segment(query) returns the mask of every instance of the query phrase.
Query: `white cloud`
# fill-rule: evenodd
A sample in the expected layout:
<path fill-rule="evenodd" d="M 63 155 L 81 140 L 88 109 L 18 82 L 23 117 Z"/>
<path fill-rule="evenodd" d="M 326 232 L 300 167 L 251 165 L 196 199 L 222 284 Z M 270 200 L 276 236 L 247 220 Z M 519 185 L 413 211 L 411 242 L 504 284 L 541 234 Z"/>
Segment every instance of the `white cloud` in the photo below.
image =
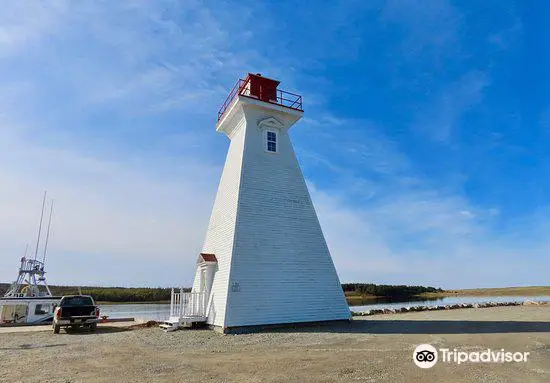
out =
<path fill-rule="evenodd" d="M 172 2 L 77 3 L 61 2 L 4 5 L 0 18 L 0 69 L 11 68 L 0 73 L 0 260 L 0 280 L 11 279 L 25 243 L 34 241 L 42 193 L 47 188 L 57 204 L 50 247 L 51 282 L 138 285 L 189 285 L 194 261 L 201 246 L 227 146 L 223 138 L 216 139 L 212 125 L 217 105 L 224 99 L 231 81 L 248 69 L 268 72 L 275 77 L 284 70 L 298 71 L 305 62 L 292 67 L 290 57 L 266 57 L 242 43 L 255 37 L 247 27 L 253 15 L 249 10 L 220 3 L 215 13 L 198 1 Z M 305 168 L 331 169 L 330 185 L 312 189 L 312 195 L 340 276 L 345 281 L 429 284 L 454 287 L 542 280 L 539 276 L 528 278 L 534 266 L 522 263 L 522 253 L 541 260 L 548 246 L 538 233 L 532 249 L 512 240 L 523 235 L 526 223 L 518 223 L 515 236 L 498 237 L 491 230 L 492 219 L 500 214 L 499 208 L 478 208 L 460 194 L 422 178 L 396 141 L 391 140 L 377 123 L 338 116 L 323 110 L 324 94 L 306 88 L 308 105 L 315 105 L 320 117 L 305 119 L 293 136 Z M 439 92 L 419 116 L 428 133 L 442 142 L 449 138 L 462 114 L 481 100 L 489 81 L 486 73 L 474 70 Z M 418 47 L 409 58 L 425 51 L 436 53 L 455 40 L 461 18 L 444 2 L 421 13 L 430 23 L 411 21 L 414 14 L 405 8 L 386 9 L 386 20 L 408 24 L 412 36 L 405 41 Z M 293 86 L 295 79 L 285 73 L 285 84 Z M 543 219 L 536 226 L 541 234 L 547 226 Z M 314 84 L 326 89 L 327 82 L 323 78 Z M 504 265 L 497 274 L 494 265 Z"/>
<path fill-rule="evenodd" d="M 4 256 L 0 258 L 0 280 L 12 279 L 15 270 L 10 268 L 27 242 L 34 243 L 37 229 L 42 190 L 48 189 L 51 197 L 57 200 L 50 246 L 50 264 L 52 269 L 64 265 L 72 265 L 76 275 L 83 268 L 95 275 L 100 275 L 105 268 L 123 271 L 125 265 L 142 264 L 141 272 L 131 271 L 143 280 L 149 269 L 143 266 L 145 261 L 162 264 L 167 267 L 163 278 L 151 276 L 158 283 L 178 284 L 180 280 L 190 281 L 193 272 L 184 267 L 191 265 L 200 249 L 216 185 L 218 169 L 182 156 L 176 159 L 186 163 L 185 167 L 172 166 L 170 177 L 155 175 L 155 169 L 166 165 L 175 158 L 155 158 L 153 163 L 131 164 L 84 156 L 70 149 L 36 147 L 12 138 L 2 141 L 0 159 L 0 177 L 3 186 L 0 190 L 0 250 Z M 118 282 L 113 274 L 106 273 L 109 283 L 133 283 L 125 276 L 119 276 Z M 59 276 L 59 280 L 78 282 L 72 275 Z M 96 262 L 96 258 L 103 260 L 101 264 Z"/>
<path fill-rule="evenodd" d="M 46 188 L 57 203 L 50 247 L 50 266 L 54 282 L 123 284 L 156 283 L 164 285 L 190 284 L 194 261 L 201 246 L 224 154 L 215 152 L 225 140 L 220 136 L 215 148 L 204 147 L 215 138 L 214 128 L 204 124 L 201 109 L 214 117 L 216 108 L 226 91 L 225 84 L 213 81 L 220 76 L 232 78 L 249 65 L 263 62 L 239 47 L 231 48 L 232 39 L 248 35 L 242 23 L 247 14 L 239 7 L 232 8 L 239 18 L 225 12 L 214 14 L 200 2 L 166 2 L 85 3 L 53 2 L 28 5 L 6 4 L 0 17 L 0 55 L 12 70 L 0 76 L 3 86 L 0 92 L 0 212 L 0 280 L 13 279 L 14 265 L 26 243 L 34 242 L 42 191 Z M 165 112 L 185 110 L 187 114 L 176 130 L 173 121 L 162 117 Z M 157 114 L 156 124 L 140 123 L 139 116 Z M 209 131 L 212 138 L 205 142 L 203 131 Z M 162 274 L 150 274 L 149 269 L 164 270 Z"/>
<path fill-rule="evenodd" d="M 462 23 L 462 15 L 448 0 L 427 3 L 417 0 L 391 0 L 384 3 L 381 14 L 382 21 L 390 23 L 394 26 L 400 26 L 404 37 L 399 49 L 406 58 L 414 60 L 428 61 L 433 64 L 439 64 L 445 56 L 461 54 L 460 32 Z"/>
<path fill-rule="evenodd" d="M 251 15 L 242 7 L 237 6 L 225 10 L 226 5 L 218 4 L 215 13 L 199 1 L 173 2 L 73 3 L 60 1 L 30 6 L 6 5 L 0 23 L 0 54 L 10 63 L 24 64 L 43 76 L 34 78 L 43 90 L 49 85 L 46 80 L 54 80 L 58 93 L 70 97 L 84 108 L 96 103 L 101 107 L 109 107 L 132 114 L 159 113 L 168 110 L 197 110 L 207 102 L 210 108 L 215 108 L 229 85 L 218 82 L 220 77 L 234 78 L 249 68 L 264 69 L 277 68 L 276 64 L 249 49 L 242 43 L 250 37 L 247 20 Z"/>
<path fill-rule="evenodd" d="M 20 52 L 20 50 L 41 40 L 48 36 L 57 27 L 60 17 L 68 11 L 68 2 L 62 0 L 60 1 L 38 2 L 12 2 L 3 4 L 3 9 L 0 15 L 0 57 L 9 55 Z"/>
<path fill-rule="evenodd" d="M 11 69 L 0 76 L 3 86 L 0 90 L 0 246 L 0 280 L 13 279 L 16 262 L 26 242 L 34 242 L 42 192 L 45 188 L 57 202 L 51 241 L 49 263 L 53 282 L 72 283 L 189 285 L 192 277 L 194 261 L 202 243 L 227 144 L 224 138 L 216 136 L 213 125 L 216 109 L 227 93 L 227 79 L 234 79 L 248 68 L 267 70 L 278 65 L 241 44 L 252 36 L 247 27 L 251 13 L 243 7 L 217 4 L 215 13 L 199 1 L 163 2 L 88 3 L 54 2 L 27 6 L 6 4 L 0 17 L 0 55 L 4 60 L 0 65 Z"/>
<path fill-rule="evenodd" d="M 484 90 L 491 84 L 487 74 L 478 70 L 473 70 L 468 72 L 456 81 L 444 86 L 430 102 L 424 105 L 420 111 L 415 124 L 415 128 L 427 134 L 432 138 L 437 141 L 448 143 L 460 122 L 460 120 L 467 111 L 482 101 Z"/>
<path fill-rule="evenodd" d="M 520 232 L 531 229 L 521 224 L 516 227 L 518 236 L 495 235 L 489 228 L 492 211 L 478 211 L 474 216 L 464 215 L 465 209 L 473 209 L 468 203 L 455 197 L 436 197 L 404 190 L 390 199 L 372 206 L 360 207 L 352 202 L 345 190 L 338 194 L 319 191 L 310 185 L 314 202 L 337 269 L 343 282 L 368 282 L 391 284 L 414 284 L 438 286 L 445 288 L 489 287 L 524 285 L 543 285 L 548 282 L 543 274 L 536 272 L 536 264 L 547 258 L 550 244 L 544 236 L 537 234 L 535 238 L 521 238 Z M 542 224 L 538 223 L 533 225 L 540 228 Z"/>
<path fill-rule="evenodd" d="M 397 145 L 384 135 L 383 128 L 368 121 L 337 119 L 306 121 L 305 127 L 312 127 L 306 134 L 319 133 L 323 139 L 321 143 L 314 139 L 314 147 L 325 148 L 326 156 L 319 153 L 302 155 L 299 149 L 298 154 L 304 161 L 306 173 L 331 171 L 331 182 L 322 189 L 309 180 L 315 206 L 342 281 L 370 281 L 378 283 L 427 284 L 449 288 L 539 284 L 545 284 L 542 274 L 535 272 L 534 262 L 543 260 L 549 244 L 543 234 L 546 222 L 531 216 L 514 223 L 508 232 L 494 229 L 501 217 L 499 208 L 477 206 L 461 193 L 461 188 L 454 188 L 425 177 Z M 350 153 L 349 159 L 342 160 L 342 153 Z M 324 138 L 325 128 L 331 132 Z M 346 168 L 345 163 L 354 164 Z"/>
<path fill-rule="evenodd" d="M 328 113 L 323 113 L 317 118 L 306 118 L 298 134 L 308 135 L 308 142 L 319 143 L 312 146 L 316 148 L 330 147 L 330 150 L 326 150 L 327 156 L 325 156 L 318 151 L 314 154 L 310 153 L 306 149 L 306 156 L 315 161 L 329 165 L 334 170 L 346 173 L 345 167 L 335 165 L 333 161 L 329 161 L 328 157 L 339 157 L 343 160 L 364 165 L 361 170 L 367 172 L 373 172 L 383 176 L 390 175 L 394 177 L 410 170 L 410 162 L 402 152 L 396 143 L 383 133 L 383 128 L 368 119 L 357 119 L 338 117 Z"/>

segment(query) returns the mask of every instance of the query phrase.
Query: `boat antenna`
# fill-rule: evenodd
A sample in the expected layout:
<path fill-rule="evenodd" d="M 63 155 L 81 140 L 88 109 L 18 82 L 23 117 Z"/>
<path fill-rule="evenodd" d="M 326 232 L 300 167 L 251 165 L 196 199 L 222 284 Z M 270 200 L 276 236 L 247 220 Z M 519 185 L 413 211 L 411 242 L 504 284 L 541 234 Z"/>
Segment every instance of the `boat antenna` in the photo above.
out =
<path fill-rule="evenodd" d="M 25 249 L 24 258 L 26 258 L 28 250 L 28 243 L 26 243 Z"/>
<path fill-rule="evenodd" d="M 45 245 L 43 254 L 43 258 L 42 263 L 44 267 L 45 262 L 45 258 L 46 256 L 48 243 L 50 232 L 51 223 L 53 211 L 54 204 L 54 200 L 51 200 L 50 211 L 48 223 L 47 232 L 45 241 Z"/>
<path fill-rule="evenodd" d="M 46 190 L 44 193 L 42 208 L 40 221 L 39 225 L 39 229 L 38 233 L 36 246 L 35 250 L 34 259 L 36 261 L 38 251 L 42 225 L 44 209 L 45 205 L 46 195 Z"/>

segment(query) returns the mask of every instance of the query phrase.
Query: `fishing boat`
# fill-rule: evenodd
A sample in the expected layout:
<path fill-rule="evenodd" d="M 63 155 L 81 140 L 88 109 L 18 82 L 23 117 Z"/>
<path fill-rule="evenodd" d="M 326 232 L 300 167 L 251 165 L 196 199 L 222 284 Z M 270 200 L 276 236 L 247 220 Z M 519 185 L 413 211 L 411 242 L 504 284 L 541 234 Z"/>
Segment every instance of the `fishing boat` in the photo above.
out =
<path fill-rule="evenodd" d="M 42 260 L 37 259 L 40 246 L 40 242 L 46 197 L 46 192 L 44 196 L 37 240 L 34 256 L 27 256 L 28 245 L 25 249 L 25 253 L 21 260 L 17 279 L 12 283 L 4 296 L 0 298 L 0 325 L 27 325 L 48 323 L 52 321 L 54 310 L 61 298 L 60 296 L 53 296 L 49 287 L 46 281 L 45 263 L 53 210 L 53 201 L 51 201 L 48 225 L 47 230 L 44 248 L 42 255 Z"/>

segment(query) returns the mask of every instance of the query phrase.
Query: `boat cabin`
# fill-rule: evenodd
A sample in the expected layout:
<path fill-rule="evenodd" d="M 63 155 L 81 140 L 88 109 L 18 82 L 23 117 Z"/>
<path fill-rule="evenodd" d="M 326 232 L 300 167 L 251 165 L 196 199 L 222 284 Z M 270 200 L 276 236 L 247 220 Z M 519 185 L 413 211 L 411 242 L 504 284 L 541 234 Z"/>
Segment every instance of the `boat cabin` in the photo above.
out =
<path fill-rule="evenodd" d="M 49 322 L 53 317 L 53 313 L 61 298 L 62 297 L 50 297 L 8 298 L 0 299 L 0 324 L 36 324 Z"/>

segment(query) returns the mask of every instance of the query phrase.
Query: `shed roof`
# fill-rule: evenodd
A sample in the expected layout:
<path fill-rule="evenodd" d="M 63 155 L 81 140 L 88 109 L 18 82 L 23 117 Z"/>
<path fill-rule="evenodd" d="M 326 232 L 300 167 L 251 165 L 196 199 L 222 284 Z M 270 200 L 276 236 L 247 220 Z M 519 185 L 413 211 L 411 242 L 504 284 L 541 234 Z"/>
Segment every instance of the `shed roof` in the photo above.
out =
<path fill-rule="evenodd" d="M 198 262 L 217 262 L 217 259 L 215 255 L 214 254 L 200 253 L 199 259 Z"/>

